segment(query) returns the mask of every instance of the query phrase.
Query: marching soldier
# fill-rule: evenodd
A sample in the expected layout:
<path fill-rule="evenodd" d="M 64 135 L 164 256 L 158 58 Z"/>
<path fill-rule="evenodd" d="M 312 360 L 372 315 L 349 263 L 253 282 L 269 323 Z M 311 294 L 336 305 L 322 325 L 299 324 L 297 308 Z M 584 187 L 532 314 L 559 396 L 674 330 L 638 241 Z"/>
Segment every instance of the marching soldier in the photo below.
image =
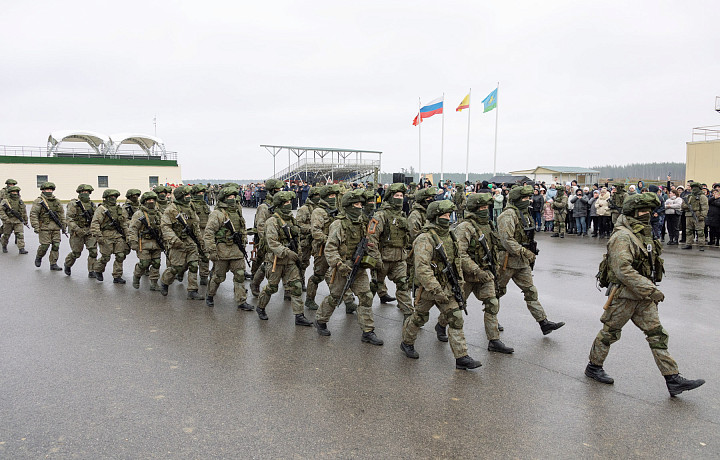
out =
<path fill-rule="evenodd" d="M 172 189 L 168 186 L 161 185 L 157 185 L 152 190 L 157 196 L 156 205 L 158 212 L 162 215 L 170 202 L 169 198 L 169 194 L 172 193 Z"/>
<path fill-rule="evenodd" d="M 198 244 L 193 240 L 192 235 L 200 242 L 199 218 L 191 206 L 191 188 L 187 186 L 179 186 L 173 191 L 174 201 L 167 206 L 161 217 L 161 228 L 166 247 L 168 249 L 167 266 L 161 277 L 161 295 L 167 296 L 169 287 L 179 274 L 182 277 L 188 270 L 187 300 L 200 300 L 204 298 L 198 294 L 199 249 Z"/>
<path fill-rule="evenodd" d="M 206 295 L 206 304 L 210 307 L 214 307 L 214 297 L 220 284 L 225 280 L 227 272 L 230 271 L 233 277 L 234 299 L 238 309 L 252 312 L 256 307 L 247 303 L 247 291 L 243 285 L 245 269 L 244 249 L 247 244 L 247 236 L 246 223 L 237 200 L 239 193 L 238 189 L 234 187 L 228 187 L 220 190 L 217 196 L 216 208 L 211 212 L 203 234 L 204 244 L 208 251 L 209 258 L 213 261 L 213 268 Z M 240 240 L 238 245 L 236 238 Z"/>
<path fill-rule="evenodd" d="M 281 279 L 286 292 L 289 292 L 296 325 L 305 326 L 312 326 L 312 322 L 304 316 L 302 297 L 302 286 L 298 264 L 299 260 L 299 228 L 292 214 L 292 201 L 295 197 L 295 193 L 290 191 L 276 192 L 272 201 L 274 212 L 265 222 L 265 239 L 267 246 L 267 251 L 265 255 L 265 272 L 268 282 L 261 293 L 256 311 L 260 320 L 267 320 L 266 308 L 272 295 L 277 292 Z"/>
<path fill-rule="evenodd" d="M 158 284 L 162 250 L 161 246 L 162 242 L 161 217 L 157 207 L 157 194 L 151 191 L 143 193 L 139 201 L 139 206 L 133 215 L 129 225 L 129 230 L 127 234 L 127 242 L 136 253 L 139 260 L 134 269 L 132 286 L 139 290 L 141 278 L 149 269 L 150 291 L 160 291 Z"/>
<path fill-rule="evenodd" d="M 365 198 L 363 190 L 354 190 L 344 194 L 342 201 L 343 212 L 330 225 L 328 234 L 324 246 L 324 255 L 325 263 L 332 268 L 326 272 L 325 277 L 331 293 L 323 301 L 316 316 L 315 326 L 320 336 L 327 336 L 332 335 L 327 328 L 327 324 L 332 314 L 343 299 L 343 291 L 347 283 L 351 282 L 349 287 L 359 299 L 359 305 L 357 309 L 357 317 L 362 330 L 361 341 L 374 345 L 383 345 L 383 341 L 376 336 L 372 308 L 372 295 L 367 274 L 366 268 L 374 268 L 375 260 L 370 256 L 361 253 L 359 260 L 351 260 L 362 239 L 366 237 L 366 228 L 362 215 Z M 354 268 L 356 270 L 354 279 L 348 279 Z M 357 267 L 352 266 L 358 263 Z"/>
<path fill-rule="evenodd" d="M 69 242 L 71 251 L 66 257 L 64 264 L 64 271 L 66 275 L 71 276 L 71 268 L 75 262 L 81 255 L 83 248 L 87 248 L 88 252 L 87 266 L 89 278 L 95 278 L 95 265 L 97 258 L 97 241 L 91 230 L 91 223 L 97 206 L 91 201 L 90 196 L 94 189 L 90 184 L 82 184 L 77 187 L 78 198 L 70 201 L 67 206 L 67 215 L 68 227 L 70 234 Z"/>
<path fill-rule="evenodd" d="M 661 204 L 659 197 L 654 193 L 648 192 L 627 197 L 624 201 L 621 216 L 617 219 L 615 229 L 607 245 L 607 254 L 600 268 L 600 285 L 611 290 L 601 320 L 603 327 L 594 340 L 585 372 L 586 376 L 605 384 L 611 384 L 615 381 L 604 371 L 603 365 L 612 344 L 619 340 L 623 326 L 630 320 L 644 332 L 656 364 L 664 378 L 670 395 L 675 396 L 685 391 L 694 389 L 704 384 L 704 379 L 688 380 L 679 375 L 678 365 L 668 352 L 668 334 L 659 321 L 658 305 L 665 297 L 655 284 L 661 280 L 663 271 L 662 246 L 658 240 L 653 240 L 650 225 L 651 212 Z"/>
<path fill-rule="evenodd" d="M 705 220 L 709 210 L 709 206 L 707 196 L 703 193 L 700 182 L 691 182 L 691 193 L 688 195 L 687 200 L 683 200 L 682 209 L 685 213 L 686 223 L 686 245 L 681 249 L 691 249 L 695 234 L 697 234 L 699 250 L 704 251 L 706 246 L 705 227 Z"/>
<path fill-rule="evenodd" d="M 627 194 L 624 189 L 624 183 L 619 183 L 615 185 L 616 190 L 612 195 L 610 201 L 611 216 L 612 224 L 614 225 L 622 210 L 624 202 L 627 196 Z"/>
<path fill-rule="evenodd" d="M 508 204 L 498 218 L 498 234 L 500 242 L 506 252 L 499 272 L 498 289 L 498 299 L 505 294 L 507 285 L 511 279 L 522 291 L 528 309 L 541 328 L 542 334 L 546 335 L 563 326 L 564 322 L 554 322 L 548 321 L 544 310 L 538 299 L 538 292 L 533 282 L 531 265 L 534 265 L 536 254 L 528 248 L 530 239 L 526 230 L 534 232 L 534 224 L 527 211 L 531 203 L 531 197 L 533 193 L 533 186 L 526 185 L 513 187 L 508 194 Z"/>
<path fill-rule="evenodd" d="M 412 247 L 417 236 L 422 232 L 426 222 L 426 212 L 428 205 L 434 201 L 437 193 L 437 188 L 433 187 L 427 187 L 427 188 L 416 190 L 411 211 L 408 217 L 408 228 L 410 237 L 409 244 Z M 414 254 L 412 250 L 408 260 L 408 274 L 409 284 L 414 291 L 416 285 L 414 282 Z"/>
<path fill-rule="evenodd" d="M 568 199 L 565 193 L 565 188 L 561 186 L 557 188 L 557 194 L 551 206 L 554 211 L 554 226 L 555 232 L 550 237 L 556 237 L 565 238 L 565 224 L 568 207 Z"/>
<path fill-rule="evenodd" d="M 457 222 L 461 222 L 463 218 L 465 210 L 466 204 L 466 196 L 464 188 L 461 184 L 455 184 L 455 192 L 453 196 L 453 201 L 456 207 L 456 217 Z"/>
<path fill-rule="evenodd" d="M 191 192 L 192 195 L 191 206 L 198 216 L 201 235 L 203 234 L 211 211 L 210 208 L 206 202 L 204 196 L 207 190 L 206 186 L 202 184 L 192 185 Z M 207 258 L 201 257 L 199 263 L 199 267 L 200 285 L 204 286 L 208 284 L 209 271 L 209 261 Z"/>
<path fill-rule="evenodd" d="M 448 335 L 451 349 L 456 360 L 456 368 L 465 370 L 480 367 L 481 363 L 469 357 L 463 328 L 464 324 L 461 307 L 453 294 L 451 282 L 444 269 L 452 269 L 459 275 L 458 282 L 462 284 L 462 270 L 456 241 L 450 230 L 450 215 L 455 209 L 454 204 L 447 199 L 431 203 L 427 209 L 427 222 L 421 234 L 416 238 L 413 246 L 416 282 L 418 286 L 414 313 L 403 323 L 401 349 L 408 358 L 418 359 L 419 355 L 414 347 L 418 332 L 429 319 L 429 310 L 436 305 L 450 326 Z M 455 267 L 446 267 L 440 250 L 446 255 L 447 263 Z"/>
<path fill-rule="evenodd" d="M 8 253 L 7 247 L 11 234 L 15 232 L 15 241 L 20 254 L 26 254 L 29 252 L 25 248 L 23 226 L 28 226 L 28 218 L 25 204 L 20 197 L 20 187 L 13 185 L 9 185 L 2 191 L 6 192 L 5 196 L 0 199 L 0 220 L 2 220 L 2 227 L 3 231 L 2 238 L 2 253 Z M 7 180 L 12 182 L 12 179 Z"/>
<path fill-rule="evenodd" d="M 4 188 L 0 189 L 0 200 L 1 200 L 8 197 L 9 192 L 9 188 L 13 186 L 17 186 L 17 181 L 11 178 L 8 178 L 5 182 L 6 186 Z"/>
<path fill-rule="evenodd" d="M 134 214 L 140 206 L 139 198 L 142 193 L 139 189 L 129 189 L 126 193 L 126 201 L 123 206 L 126 213 L 126 219 L 129 223 Z"/>
<path fill-rule="evenodd" d="M 296 217 L 297 223 L 300 228 L 300 274 L 303 290 L 306 290 L 305 279 L 305 272 L 310 263 L 312 250 L 311 216 L 320 198 L 318 187 L 311 187 L 308 193 L 308 198 L 303 205 L 298 209 Z"/>
<path fill-rule="evenodd" d="M 251 293 L 257 298 L 260 294 L 260 286 L 265 276 L 264 270 L 265 266 L 264 262 L 267 246 L 264 238 L 265 222 L 272 214 L 271 210 L 274 194 L 280 191 L 283 186 L 283 182 L 277 179 L 267 179 L 265 186 L 267 192 L 265 202 L 259 205 L 257 209 L 254 222 L 256 258 L 251 268 L 251 272 L 253 278 L 250 284 Z"/>
<path fill-rule="evenodd" d="M 129 251 L 125 238 L 127 234 L 127 219 L 122 209 L 117 203 L 117 199 L 120 195 L 119 191 L 112 189 L 108 189 L 103 192 L 103 203 L 96 207 L 91 223 L 91 233 L 97 240 L 100 252 L 100 257 L 94 264 L 95 277 L 99 282 L 104 280 L 103 272 L 112 255 L 114 255 L 114 260 L 112 274 L 114 284 L 123 284 L 127 282 L 122 278 L 123 272 L 123 263 Z"/>
<path fill-rule="evenodd" d="M 61 232 L 66 233 L 66 228 L 65 213 L 59 200 L 54 196 L 55 184 L 51 182 L 44 182 L 41 186 L 41 195 L 33 203 L 30 214 L 30 221 L 35 233 L 39 233 L 39 246 L 36 254 L 35 263 L 35 267 L 40 267 L 44 256 L 50 248 L 49 260 L 50 262 L 50 270 L 57 271 L 63 270 L 56 264 L 59 257 L 60 238 Z"/>

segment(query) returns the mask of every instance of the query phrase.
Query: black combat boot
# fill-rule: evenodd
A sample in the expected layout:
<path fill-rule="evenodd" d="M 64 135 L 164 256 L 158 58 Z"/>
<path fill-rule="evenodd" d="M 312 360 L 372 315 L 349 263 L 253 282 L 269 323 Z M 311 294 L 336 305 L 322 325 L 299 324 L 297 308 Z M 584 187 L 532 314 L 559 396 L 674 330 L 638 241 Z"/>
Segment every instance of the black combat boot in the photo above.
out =
<path fill-rule="evenodd" d="M 687 244 L 685 245 L 680 249 L 692 249 L 692 245 L 691 244 Z"/>
<path fill-rule="evenodd" d="M 303 315 L 305 314 L 298 314 L 296 315 L 295 316 L 295 325 L 304 326 L 311 326 L 314 324 Z"/>
<path fill-rule="evenodd" d="M 501 340 L 497 339 L 495 340 L 490 340 L 488 346 L 488 351 L 497 352 L 507 354 L 511 354 L 514 352 L 514 348 L 506 346 Z"/>
<path fill-rule="evenodd" d="M 255 306 L 252 305 L 247 303 L 248 302 L 245 302 L 238 305 L 237 308 L 244 311 L 253 311 L 255 310 Z"/>
<path fill-rule="evenodd" d="M 256 311 L 260 320 L 268 320 L 268 317 L 266 313 L 264 308 L 258 308 L 260 307 L 256 308 Z"/>
<path fill-rule="evenodd" d="M 407 344 L 403 342 L 401 342 L 400 347 L 401 349 L 405 354 L 408 358 L 416 359 L 420 358 L 418 352 L 414 349 L 414 345 Z"/>
<path fill-rule="evenodd" d="M 68 276 L 72 275 L 71 274 L 71 267 L 66 264 L 64 264 L 64 273 Z"/>
<path fill-rule="evenodd" d="M 184 272 L 183 272 L 176 275 L 176 279 L 178 282 L 182 282 L 184 279 Z"/>
<path fill-rule="evenodd" d="M 561 236 L 558 234 L 560 233 L 555 232 L 557 233 L 554 233 L 550 236 L 554 238 Z"/>
<path fill-rule="evenodd" d="M 203 286 L 207 286 L 208 282 L 208 277 L 202 276 L 200 278 L 199 285 Z"/>
<path fill-rule="evenodd" d="M 114 278 L 113 279 L 113 283 L 116 284 L 126 284 L 126 280 L 121 277 L 116 277 Z"/>
<path fill-rule="evenodd" d="M 214 307 L 214 300 L 213 296 L 207 295 L 206 294 L 205 301 L 207 306 L 210 307 Z"/>
<path fill-rule="evenodd" d="M 246 271 L 245 273 L 244 271 L 244 276 L 246 280 L 251 280 L 253 278 L 252 274 Z"/>
<path fill-rule="evenodd" d="M 378 338 L 374 332 L 375 331 L 370 331 L 368 332 L 363 332 L 361 337 L 361 341 L 367 343 L 369 343 L 373 345 L 380 346 L 384 344 L 382 340 Z"/>
<path fill-rule="evenodd" d="M 502 332 L 503 330 L 504 332 L 504 327 L 498 323 L 498 331 Z"/>
<path fill-rule="evenodd" d="M 52 271 L 62 271 L 63 269 L 56 264 L 51 264 L 50 269 Z"/>
<path fill-rule="evenodd" d="M 565 233 L 561 233 L 560 236 L 560 238 L 565 238 Z"/>
<path fill-rule="evenodd" d="M 307 298 L 305 302 L 305 307 L 309 310 L 318 310 L 319 306 L 318 305 L 314 300 L 315 299 L 311 299 Z"/>
<path fill-rule="evenodd" d="M 93 271 L 89 271 L 88 274 L 88 278 L 95 279 L 96 277 L 95 272 Z"/>
<path fill-rule="evenodd" d="M 690 380 L 686 379 L 679 374 L 673 374 L 664 376 L 665 378 L 667 387 L 671 396 L 673 397 L 685 391 L 690 390 L 697 388 L 705 383 L 704 379 Z"/>
<path fill-rule="evenodd" d="M 456 368 L 459 369 L 465 370 L 477 368 L 483 366 L 480 362 L 473 359 L 467 355 L 456 359 Z"/>
<path fill-rule="evenodd" d="M 200 295 L 199 295 L 198 291 L 190 290 L 186 292 L 188 293 L 187 294 L 186 299 L 189 300 L 201 300 L 204 298 Z"/>
<path fill-rule="evenodd" d="M 327 327 L 326 323 L 320 323 L 316 320 L 314 323 L 314 325 L 319 335 L 324 336 L 330 336 L 331 332 L 327 329 Z"/>
<path fill-rule="evenodd" d="M 168 294 L 168 288 L 169 286 L 164 283 L 161 282 L 161 293 L 163 296 L 167 296 Z"/>
<path fill-rule="evenodd" d="M 104 277 L 102 272 L 97 272 L 96 270 L 95 274 L 95 278 L 96 280 L 101 282 L 104 281 Z"/>
<path fill-rule="evenodd" d="M 2 245 L 2 252 L 4 253 L 8 253 L 7 245 Z"/>
<path fill-rule="evenodd" d="M 585 370 L 585 375 L 601 383 L 608 384 L 614 384 L 614 379 L 609 376 L 604 370 L 601 366 L 595 365 L 589 362 Z"/>
<path fill-rule="evenodd" d="M 379 297 L 380 300 L 382 304 L 385 304 L 391 302 L 396 301 L 396 298 L 389 295 L 390 294 L 386 294 L 384 295 Z"/>
<path fill-rule="evenodd" d="M 138 289 L 139 289 L 140 285 L 140 276 L 138 275 L 133 275 L 133 279 L 132 284 L 133 288 Z"/>
<path fill-rule="evenodd" d="M 357 309 L 358 305 L 351 301 L 352 302 L 344 302 L 345 306 L 345 310 L 346 314 L 353 314 Z"/>
<path fill-rule="evenodd" d="M 19 250 L 19 254 L 28 254 L 28 251 L 24 248 L 20 248 Z"/>
<path fill-rule="evenodd" d="M 448 342 L 448 336 L 446 332 L 446 328 L 442 326 L 438 323 L 436 323 L 435 328 L 437 339 L 442 342 Z"/>
<path fill-rule="evenodd" d="M 559 322 L 557 323 L 549 321 L 545 319 L 541 321 L 540 320 L 539 324 L 541 328 L 543 335 L 547 335 L 553 331 L 558 329 L 565 325 L 565 323 L 563 322 Z"/>

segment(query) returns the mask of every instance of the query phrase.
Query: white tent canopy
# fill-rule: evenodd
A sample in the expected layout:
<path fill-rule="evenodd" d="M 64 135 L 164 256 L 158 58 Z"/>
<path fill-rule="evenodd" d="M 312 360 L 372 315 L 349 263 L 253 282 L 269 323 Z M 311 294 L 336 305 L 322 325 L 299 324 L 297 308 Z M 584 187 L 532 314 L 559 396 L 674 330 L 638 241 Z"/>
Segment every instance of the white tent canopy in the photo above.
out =
<path fill-rule="evenodd" d="M 91 131 L 59 130 L 50 133 L 47 144 L 48 156 L 51 156 L 57 152 L 61 143 L 66 142 L 81 142 L 86 143 L 98 154 L 102 154 L 110 139 L 107 135 Z"/>
<path fill-rule="evenodd" d="M 162 139 L 147 134 L 129 133 L 117 133 L 109 136 L 110 143 L 109 152 L 111 154 L 116 154 L 122 144 L 134 144 L 140 146 L 149 156 L 152 152 L 151 151 L 154 146 L 157 146 L 163 155 L 166 153 L 165 145 Z"/>

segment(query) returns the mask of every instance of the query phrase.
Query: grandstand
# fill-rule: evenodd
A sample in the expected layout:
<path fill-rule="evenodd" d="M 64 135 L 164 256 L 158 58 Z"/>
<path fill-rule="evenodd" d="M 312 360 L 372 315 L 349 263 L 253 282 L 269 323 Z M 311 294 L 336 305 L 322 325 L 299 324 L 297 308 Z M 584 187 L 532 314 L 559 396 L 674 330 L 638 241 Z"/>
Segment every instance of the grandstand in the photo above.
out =
<path fill-rule="evenodd" d="M 262 145 L 273 157 L 273 175 L 270 177 L 282 180 L 301 180 L 308 183 L 328 182 L 339 181 L 354 182 L 359 181 L 372 175 L 374 181 L 381 168 L 381 152 L 377 151 L 331 148 L 266 145 Z M 287 152 L 289 166 L 279 171 L 276 170 L 276 159 L 278 155 Z"/>

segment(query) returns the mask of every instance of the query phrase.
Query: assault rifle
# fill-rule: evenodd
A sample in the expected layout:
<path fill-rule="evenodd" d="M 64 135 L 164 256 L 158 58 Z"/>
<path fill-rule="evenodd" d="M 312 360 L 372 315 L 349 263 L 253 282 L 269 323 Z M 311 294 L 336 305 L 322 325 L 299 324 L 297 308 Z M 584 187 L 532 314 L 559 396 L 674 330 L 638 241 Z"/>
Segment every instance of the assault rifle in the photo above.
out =
<path fill-rule="evenodd" d="M 524 219 L 523 224 L 527 224 L 522 228 L 525 232 L 528 242 L 521 245 L 537 256 L 539 254 L 539 250 L 537 246 L 537 242 L 535 239 L 535 226 L 533 222 L 529 219 Z M 530 265 L 531 270 L 534 270 L 535 260 Z M 527 217 L 525 213 L 522 213 L 523 217 Z"/>
<path fill-rule="evenodd" d="M 40 203 L 50 217 L 54 222 L 61 230 L 63 234 L 69 237 L 68 233 L 67 232 L 64 228 L 57 213 L 49 208 L 47 204 L 43 198 Z"/>
<path fill-rule="evenodd" d="M 699 225 L 699 220 L 695 212 L 692 207 L 689 203 L 689 198 L 687 201 L 686 199 L 681 197 L 681 199 L 688 208 L 689 209 L 694 220 L 697 225 Z"/>
<path fill-rule="evenodd" d="M 358 244 L 355 249 L 351 258 L 352 266 L 351 272 L 348 277 L 341 294 L 339 298 L 342 299 L 347 291 L 352 285 L 361 267 L 362 261 L 364 255 L 367 250 L 368 241 L 367 237 L 363 237 Z"/>
<path fill-rule="evenodd" d="M 245 247 L 243 240 L 242 234 L 236 231 L 229 217 L 222 225 L 229 230 L 232 234 L 231 235 L 233 241 L 238 247 L 242 253 L 248 266 L 250 266 L 250 261 L 247 253 Z"/>
<path fill-rule="evenodd" d="M 294 252 L 299 256 L 300 254 L 299 250 L 299 246 L 297 238 L 293 236 L 290 228 L 287 223 L 281 226 L 281 227 L 285 236 L 289 241 L 288 246 L 289 249 Z M 299 259 L 295 262 L 299 269 L 300 267 L 300 263 Z"/>
<path fill-rule="evenodd" d="M 147 229 L 152 239 L 156 242 L 158 246 L 167 256 L 168 254 L 162 238 L 159 231 L 155 228 L 150 225 L 146 217 L 143 215 L 139 220 Z"/>
<path fill-rule="evenodd" d="M 77 206 L 85 219 L 87 225 L 90 226 L 92 219 L 93 216 L 90 210 L 85 209 L 81 202 L 79 200 L 75 201 L 76 206 Z"/>
<path fill-rule="evenodd" d="M 646 248 L 648 253 L 648 256 L 651 268 L 651 272 L 650 279 L 653 284 L 656 284 L 656 277 L 657 273 L 656 268 L 654 261 L 653 254 L 653 243 L 651 242 L 652 243 L 648 243 Z"/>
<path fill-rule="evenodd" d="M 188 224 L 184 217 L 183 217 L 182 213 L 177 213 L 176 219 L 183 227 L 183 232 L 196 244 L 199 254 L 203 259 L 207 258 L 203 250 L 200 242 L 192 229 Z"/>
<path fill-rule="evenodd" d="M 455 265 L 449 262 L 449 261 L 443 247 L 442 242 L 438 242 L 437 246 L 434 248 L 440 257 L 440 258 L 445 267 L 441 271 L 446 275 L 451 285 L 452 292 L 455 299 L 466 315 L 468 314 L 467 310 L 467 306 L 460 284 L 460 279 Z"/>
<path fill-rule="evenodd" d="M 25 227 L 30 228 L 28 224 L 24 221 L 19 213 L 10 207 L 8 203 L 7 202 L 2 204 L 5 209 L 7 213 L 21 221 Z"/>
<path fill-rule="evenodd" d="M 132 215 L 133 216 L 135 211 L 130 203 L 126 203 L 124 207 L 128 214 L 128 219 L 132 219 Z"/>
<path fill-rule="evenodd" d="M 110 221 L 115 230 L 125 239 L 126 237 L 124 229 L 120 223 L 115 219 L 112 216 L 109 210 L 107 208 L 104 213 L 105 215 Z"/>
<path fill-rule="evenodd" d="M 494 258 L 491 253 L 484 234 L 482 234 L 479 239 L 479 242 L 483 249 L 485 253 L 485 255 L 482 260 L 484 260 L 488 265 L 491 273 L 495 279 L 495 283 L 497 283 L 498 276 Z"/>

